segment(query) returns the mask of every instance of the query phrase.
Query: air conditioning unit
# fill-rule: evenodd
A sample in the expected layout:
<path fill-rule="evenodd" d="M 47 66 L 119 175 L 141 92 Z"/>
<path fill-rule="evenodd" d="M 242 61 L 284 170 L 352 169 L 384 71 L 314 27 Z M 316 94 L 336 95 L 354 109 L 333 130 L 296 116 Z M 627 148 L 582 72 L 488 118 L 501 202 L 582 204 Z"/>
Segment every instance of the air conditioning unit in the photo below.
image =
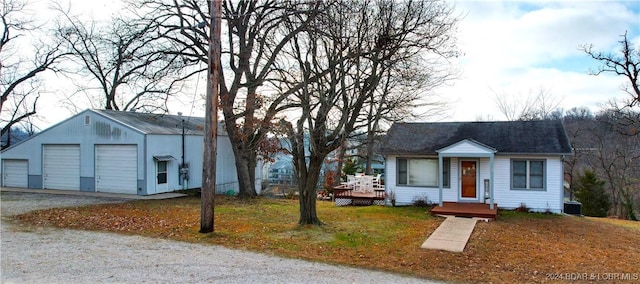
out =
<path fill-rule="evenodd" d="M 582 204 L 576 201 L 568 201 L 564 203 L 564 213 L 568 214 L 581 216 L 582 214 Z"/>

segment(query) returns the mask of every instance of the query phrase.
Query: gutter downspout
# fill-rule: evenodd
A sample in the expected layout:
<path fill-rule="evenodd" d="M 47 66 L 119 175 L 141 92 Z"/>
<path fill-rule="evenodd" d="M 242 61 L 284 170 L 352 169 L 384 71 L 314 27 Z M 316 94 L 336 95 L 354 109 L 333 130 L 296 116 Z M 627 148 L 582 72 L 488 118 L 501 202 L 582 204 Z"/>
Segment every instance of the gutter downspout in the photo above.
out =
<path fill-rule="evenodd" d="M 183 117 L 182 122 L 182 155 L 181 166 L 184 166 L 185 162 L 185 122 Z"/>

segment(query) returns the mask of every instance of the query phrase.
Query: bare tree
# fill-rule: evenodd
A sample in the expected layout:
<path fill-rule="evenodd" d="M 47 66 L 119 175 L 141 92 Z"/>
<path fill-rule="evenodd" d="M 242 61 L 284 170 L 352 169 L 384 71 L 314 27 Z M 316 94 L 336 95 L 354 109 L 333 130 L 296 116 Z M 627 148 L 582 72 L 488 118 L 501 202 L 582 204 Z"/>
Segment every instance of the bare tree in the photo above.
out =
<path fill-rule="evenodd" d="M 565 157 L 564 162 L 564 171 L 566 178 L 568 176 L 570 200 L 574 200 L 577 178 L 585 169 L 589 167 L 586 161 L 588 157 L 592 154 L 595 149 L 594 140 L 591 135 L 591 130 L 595 122 L 595 117 L 589 109 L 584 107 L 575 107 L 565 112 L 563 118 L 563 122 L 569 139 L 572 146 L 573 152 L 572 156 Z"/>
<path fill-rule="evenodd" d="M 381 79 L 378 88 L 371 95 L 370 99 L 366 101 L 365 112 L 362 118 L 367 122 L 365 131 L 366 139 L 364 145 L 365 174 L 373 174 L 372 166 L 374 162 L 376 147 L 383 136 L 385 129 L 395 122 L 430 118 L 437 119 L 445 116 L 449 106 L 446 100 L 432 93 L 431 90 L 455 78 L 456 74 L 451 68 L 445 68 L 447 64 L 435 59 L 430 59 L 429 63 L 410 61 L 399 62 L 398 66 L 391 66 L 385 72 Z"/>
<path fill-rule="evenodd" d="M 620 49 L 618 53 L 607 53 L 594 51 L 592 44 L 580 46 L 580 49 L 592 58 L 600 62 L 601 65 L 596 69 L 588 72 L 593 75 L 598 75 L 604 73 L 612 73 L 624 77 L 629 82 L 623 89 L 629 96 L 620 103 L 613 101 L 610 102 L 611 109 L 617 112 L 621 119 L 618 121 L 623 132 L 628 130 L 628 126 L 632 128 L 631 135 L 636 135 L 640 134 L 640 117 L 637 110 L 640 105 L 640 84 L 639 80 L 640 68 L 640 45 L 634 47 L 634 43 L 630 42 L 626 32 L 621 36 L 622 40 L 619 41 Z"/>
<path fill-rule="evenodd" d="M 639 80 L 640 68 L 640 46 L 634 48 L 634 43 L 630 42 L 626 32 L 621 36 L 623 39 L 619 41 L 620 45 L 620 50 L 619 54 L 599 52 L 593 50 L 593 45 L 584 45 L 580 48 L 585 53 L 602 64 L 596 69 L 589 72 L 593 75 L 598 75 L 602 73 L 613 73 L 617 75 L 623 76 L 627 79 L 629 84 L 623 89 L 629 96 L 629 97 L 625 104 L 629 107 L 633 107 L 640 104 L 640 84 Z"/>
<path fill-rule="evenodd" d="M 573 179 L 585 170 L 593 170 L 600 177 L 606 181 L 606 188 L 611 199 L 613 215 L 631 219 L 637 219 L 637 212 L 640 206 L 640 150 L 640 135 L 630 135 L 624 132 L 618 120 L 625 119 L 617 110 L 604 110 L 595 117 L 587 108 L 573 108 L 566 112 L 564 119 L 564 124 L 574 150 L 574 156 L 565 158 L 565 175 L 570 176 L 571 188 L 571 199 L 575 191 L 577 181 Z M 633 127 L 627 127 L 627 131 L 631 131 Z"/>
<path fill-rule="evenodd" d="M 0 84 L 1 88 L 0 107 L 0 120 L 2 127 L 0 135 L 4 135 L 10 131 L 11 127 L 26 121 L 32 116 L 36 115 L 37 111 L 39 92 L 41 86 L 38 76 L 45 71 L 60 72 L 57 64 L 66 54 L 60 50 L 60 42 L 53 38 L 40 34 L 41 28 L 30 18 L 27 3 L 17 0 L 3 0 L 0 15 L 2 22 L 2 34 L 0 38 Z M 23 50 L 26 46 L 34 50 Z M 25 54 L 32 53 L 31 59 Z M 2 145 L 6 147 L 10 145 Z"/>
<path fill-rule="evenodd" d="M 592 133 L 596 147 L 591 160 L 591 165 L 605 178 L 612 200 L 614 215 L 623 217 L 628 219 L 637 220 L 636 212 L 640 199 L 640 150 L 640 135 L 627 135 L 620 133 L 619 125 L 616 121 L 619 115 L 616 111 L 605 111 L 596 118 L 598 122 L 592 130 Z"/>
<path fill-rule="evenodd" d="M 294 36 L 287 54 L 295 60 L 295 65 L 281 64 L 287 67 L 281 69 L 283 81 L 289 80 L 288 84 L 293 86 L 301 82 L 306 86 L 296 92 L 292 103 L 301 106 L 296 118 L 282 119 L 282 123 L 291 145 L 298 182 L 300 213 L 299 224 L 322 224 L 316 213 L 316 191 L 323 162 L 328 154 L 342 145 L 347 137 L 357 128 L 365 129 L 367 100 L 372 104 L 372 93 L 376 92 L 387 70 L 393 66 L 424 55 L 428 52 L 446 57 L 450 55 L 453 39 L 451 34 L 457 20 L 451 16 L 451 10 L 446 4 L 436 1 L 397 2 L 391 1 L 352 2 L 338 2 L 323 5 L 323 13 L 314 22 L 313 29 Z"/>
<path fill-rule="evenodd" d="M 274 92 L 272 78 L 273 66 L 283 49 L 295 34 L 303 30 L 316 12 L 321 2 L 288 1 L 270 0 L 268 1 L 226 1 L 222 3 L 224 27 L 223 33 L 220 93 L 220 105 L 224 118 L 225 128 L 229 135 L 234 153 L 239 184 L 239 197 L 255 196 L 255 170 L 257 163 L 257 153 L 278 114 L 290 107 L 285 100 L 294 90 L 280 93 Z M 159 23 L 164 37 L 171 39 L 178 48 L 176 52 L 186 57 L 189 62 L 205 61 L 207 35 L 202 30 L 205 26 L 202 22 L 207 13 L 200 8 L 206 7 L 206 1 L 196 0 L 179 1 L 165 0 L 149 0 L 138 2 L 145 10 L 147 20 Z M 296 27 L 283 33 L 281 28 L 286 21 Z M 302 83 L 292 88 L 302 89 Z"/>
<path fill-rule="evenodd" d="M 527 95 L 517 95 L 505 93 L 498 94 L 494 90 L 495 97 L 495 101 L 499 111 L 503 114 L 508 121 L 525 120 L 535 120 L 552 119 L 555 111 L 557 111 L 560 104 L 561 100 L 556 97 L 547 89 L 542 88 L 535 93 L 531 89 Z"/>
<path fill-rule="evenodd" d="M 110 23 L 102 23 L 94 21 L 85 24 L 77 17 L 59 7 L 67 21 L 60 23 L 58 30 L 59 37 L 63 38 L 78 67 L 77 73 L 92 79 L 88 82 L 77 79 L 79 89 L 83 92 L 100 94 L 103 108 L 115 110 L 153 112 L 168 112 L 166 102 L 176 84 L 182 81 L 180 71 L 183 66 L 183 61 L 180 55 L 173 52 L 173 46 L 159 34 L 159 28 L 156 23 L 142 21 L 122 15 L 112 18 Z"/>

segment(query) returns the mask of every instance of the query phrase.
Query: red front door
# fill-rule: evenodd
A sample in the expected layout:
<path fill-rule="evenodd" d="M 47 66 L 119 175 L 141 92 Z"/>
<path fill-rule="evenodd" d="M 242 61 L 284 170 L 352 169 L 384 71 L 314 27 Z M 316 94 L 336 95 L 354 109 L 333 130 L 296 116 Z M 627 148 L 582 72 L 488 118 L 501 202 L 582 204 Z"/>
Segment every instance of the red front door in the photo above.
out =
<path fill-rule="evenodd" d="M 477 183 L 476 172 L 477 168 L 476 161 L 461 161 L 461 198 L 477 198 Z"/>

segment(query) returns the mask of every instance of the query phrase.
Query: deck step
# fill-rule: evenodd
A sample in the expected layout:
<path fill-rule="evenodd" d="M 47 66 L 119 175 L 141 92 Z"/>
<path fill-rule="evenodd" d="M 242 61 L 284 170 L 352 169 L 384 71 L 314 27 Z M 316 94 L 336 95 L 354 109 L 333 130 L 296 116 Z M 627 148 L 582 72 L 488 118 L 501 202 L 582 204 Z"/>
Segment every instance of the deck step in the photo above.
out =
<path fill-rule="evenodd" d="M 489 209 L 489 204 L 477 203 L 466 203 L 444 202 L 442 207 L 435 205 L 430 211 L 431 214 L 436 215 L 443 215 L 461 217 L 474 217 L 495 219 L 497 216 L 497 204 L 494 204 L 494 209 Z"/>

